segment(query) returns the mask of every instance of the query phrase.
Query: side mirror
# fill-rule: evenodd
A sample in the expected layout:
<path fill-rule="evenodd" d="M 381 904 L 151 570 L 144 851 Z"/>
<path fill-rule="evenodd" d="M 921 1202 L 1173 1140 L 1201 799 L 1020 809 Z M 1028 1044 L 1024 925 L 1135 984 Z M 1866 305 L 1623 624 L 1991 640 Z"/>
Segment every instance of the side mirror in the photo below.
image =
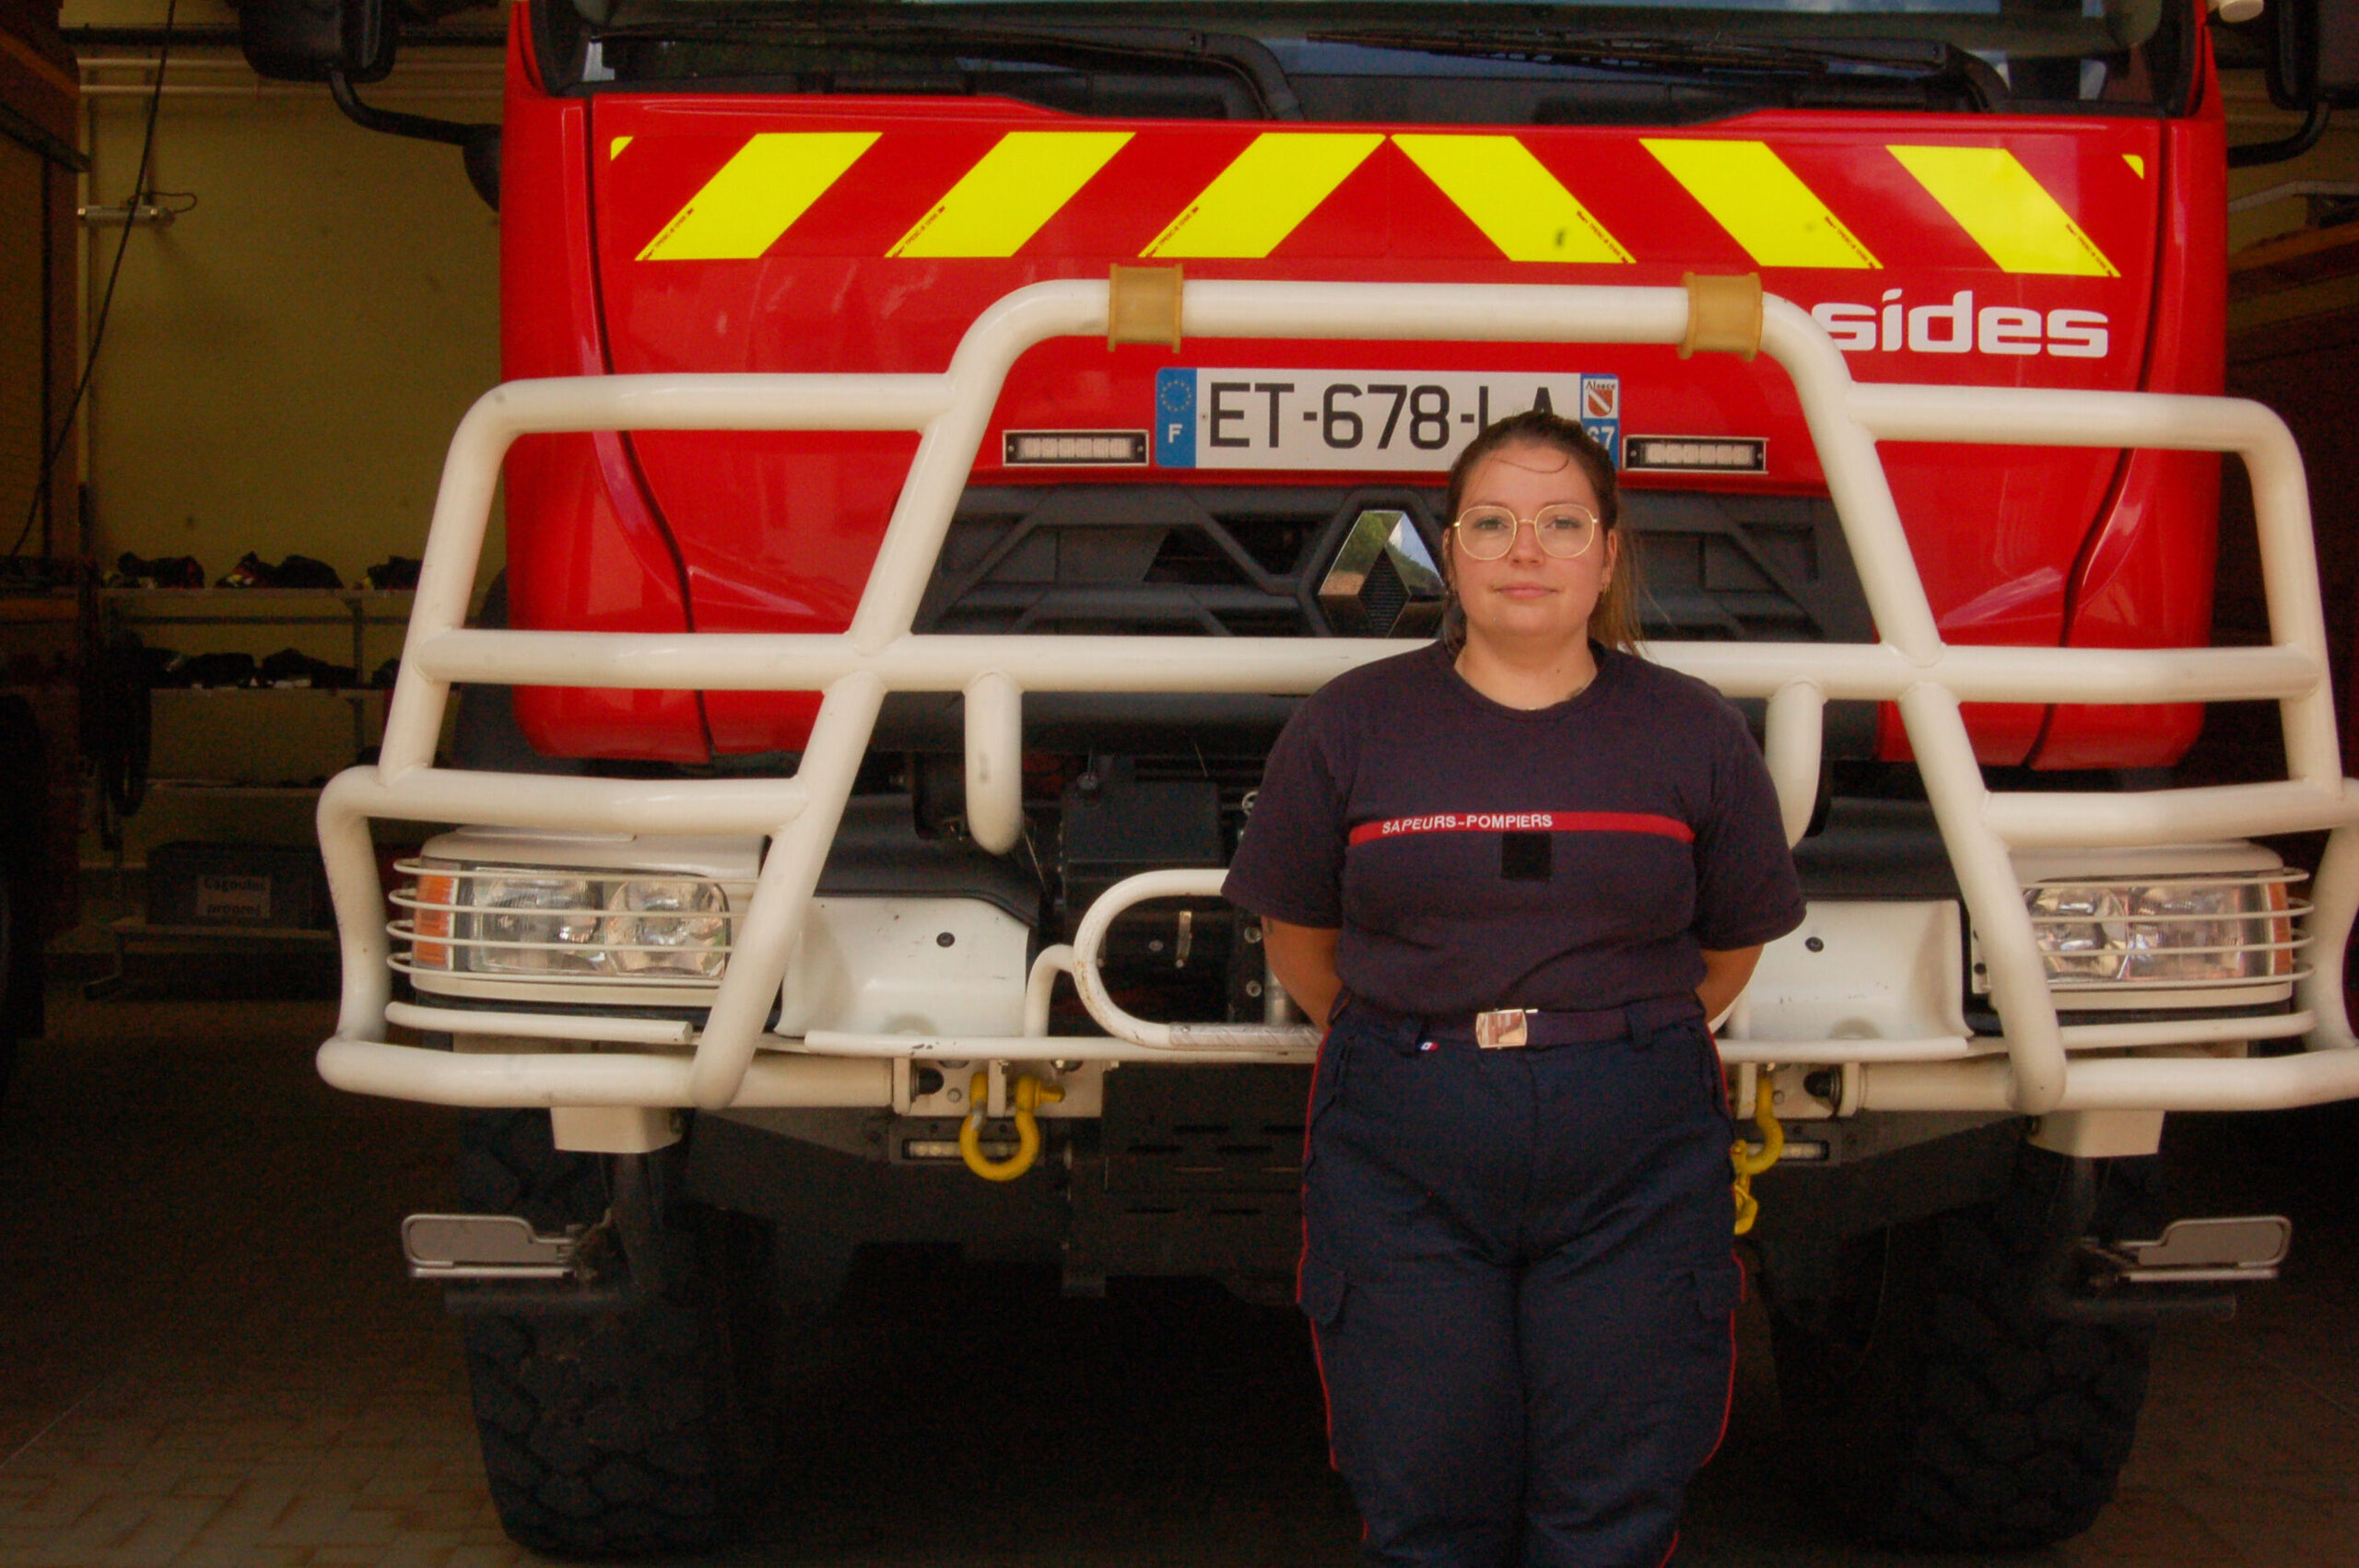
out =
<path fill-rule="evenodd" d="M 2359 102 L 2359 0 L 2268 0 L 2260 25 L 2265 36 L 2267 85 L 2271 100 L 2281 109 L 2307 112 L 2313 106 L 2347 107 Z"/>
<path fill-rule="evenodd" d="M 373 108 L 358 99 L 354 87 L 381 81 L 393 70 L 398 36 L 397 0 L 243 0 L 239 7 L 241 43 L 248 63 L 260 76 L 271 79 L 327 83 L 337 107 L 353 122 L 371 131 L 460 146 L 470 183 L 495 211 L 499 205 L 500 125 L 458 123 Z"/>
<path fill-rule="evenodd" d="M 348 82 L 365 84 L 381 80 L 393 68 L 399 29 L 391 0 L 243 0 L 238 10 L 241 43 L 248 63 L 262 77 L 318 83 L 340 75 Z"/>

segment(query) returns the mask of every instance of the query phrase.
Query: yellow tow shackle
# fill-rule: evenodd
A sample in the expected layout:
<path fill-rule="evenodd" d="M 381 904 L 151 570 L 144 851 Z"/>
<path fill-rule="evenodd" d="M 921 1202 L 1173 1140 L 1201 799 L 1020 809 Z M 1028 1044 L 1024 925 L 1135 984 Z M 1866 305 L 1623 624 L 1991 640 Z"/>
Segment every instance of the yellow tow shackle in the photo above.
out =
<path fill-rule="evenodd" d="M 1774 1113 L 1774 1085 L 1770 1074 L 1765 1071 L 1758 1074 L 1752 1119 L 1762 1134 L 1762 1148 L 1758 1154 L 1753 1153 L 1747 1141 L 1740 1139 L 1731 1145 L 1731 1161 L 1734 1173 L 1732 1187 L 1736 1208 L 1734 1233 L 1741 1235 L 1750 1232 L 1758 1218 L 1759 1202 L 1750 1191 L 1751 1179 L 1778 1164 L 1786 1141 L 1781 1124 Z"/>
<path fill-rule="evenodd" d="M 1004 1161 L 992 1161 L 981 1153 L 980 1137 L 987 1109 L 988 1072 L 975 1072 L 968 1087 L 969 1112 L 958 1134 L 958 1147 L 965 1164 L 977 1176 L 998 1183 L 1016 1179 L 1031 1168 L 1039 1153 L 1040 1137 L 1035 1112 L 1038 1106 L 1062 1101 L 1062 1088 L 1028 1073 L 1019 1076 L 1011 1086 L 1010 1097 L 1018 1142 L 1016 1153 Z"/>

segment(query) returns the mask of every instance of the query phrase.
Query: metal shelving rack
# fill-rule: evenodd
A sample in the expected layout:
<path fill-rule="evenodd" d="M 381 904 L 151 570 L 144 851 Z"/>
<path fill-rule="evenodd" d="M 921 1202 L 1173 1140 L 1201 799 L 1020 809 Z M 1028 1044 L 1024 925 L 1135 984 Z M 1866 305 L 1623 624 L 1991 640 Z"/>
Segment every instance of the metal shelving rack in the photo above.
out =
<path fill-rule="evenodd" d="M 370 696 L 382 696 L 382 690 L 368 685 L 368 637 L 370 629 L 405 627 L 413 594 L 411 590 L 347 589 L 115 588 L 100 590 L 102 614 L 109 626 L 316 628 L 338 624 L 348 627 L 352 668 L 359 684 L 346 688 L 320 688 L 346 699 L 350 707 L 354 753 L 357 757 L 367 746 L 365 705 Z M 230 604 L 285 606 L 281 613 L 225 613 Z M 182 781 L 157 780 L 165 789 Z M 255 688 L 194 688 L 229 691 Z"/>
<path fill-rule="evenodd" d="M 152 627 L 346 629 L 355 685 L 315 688 L 323 698 L 341 701 L 349 710 L 351 755 L 358 759 L 369 745 L 369 703 L 384 699 L 386 690 L 368 684 L 370 633 L 406 627 L 412 590 L 348 589 L 108 587 L 98 591 L 102 636 L 119 627 L 143 631 Z M 333 947 L 334 932 L 276 927 L 154 925 L 139 915 L 125 915 L 106 923 L 115 954 L 114 969 L 84 988 L 92 997 L 109 994 L 122 985 L 125 962 L 135 951 L 321 951 Z M 166 777 L 149 779 L 148 789 L 219 801 L 317 795 L 317 785 Z M 276 687 L 172 687 L 227 700 Z"/>

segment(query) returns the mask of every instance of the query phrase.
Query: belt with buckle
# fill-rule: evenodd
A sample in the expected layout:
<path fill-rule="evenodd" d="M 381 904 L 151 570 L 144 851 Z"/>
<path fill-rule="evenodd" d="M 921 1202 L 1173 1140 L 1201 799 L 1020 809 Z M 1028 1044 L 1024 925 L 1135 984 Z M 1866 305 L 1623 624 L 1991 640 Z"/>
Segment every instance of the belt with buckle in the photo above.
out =
<path fill-rule="evenodd" d="M 1471 1038 L 1483 1049 L 1532 1048 L 1605 1042 L 1702 1015 L 1700 1001 L 1691 994 L 1651 999 L 1620 1007 L 1582 1011 L 1500 1009 L 1473 1014 Z M 1466 1025 L 1457 1020 L 1427 1019 L 1426 1033 L 1431 1039 L 1467 1039 Z"/>

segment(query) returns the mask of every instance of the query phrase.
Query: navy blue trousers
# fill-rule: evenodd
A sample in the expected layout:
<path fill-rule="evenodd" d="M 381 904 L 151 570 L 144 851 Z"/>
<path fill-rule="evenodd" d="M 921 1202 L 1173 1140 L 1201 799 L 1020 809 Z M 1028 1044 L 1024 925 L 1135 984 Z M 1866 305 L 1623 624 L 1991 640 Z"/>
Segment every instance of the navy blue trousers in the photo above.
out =
<path fill-rule="evenodd" d="M 1495 1051 L 1423 1038 L 1416 1024 L 1347 1005 L 1320 1052 L 1309 1115 L 1299 1302 L 1311 1320 L 1327 1394 L 1332 1453 L 1365 1521 L 1367 1564 L 1477 1568 L 1660 1568 L 1673 1550 L 1684 1488 L 1716 1446 L 1726 1420 L 1733 1363 L 1732 1314 L 1743 1287 L 1732 1247 L 1729 1117 L 1717 1053 L 1700 1015 L 1595 1044 Z"/>

